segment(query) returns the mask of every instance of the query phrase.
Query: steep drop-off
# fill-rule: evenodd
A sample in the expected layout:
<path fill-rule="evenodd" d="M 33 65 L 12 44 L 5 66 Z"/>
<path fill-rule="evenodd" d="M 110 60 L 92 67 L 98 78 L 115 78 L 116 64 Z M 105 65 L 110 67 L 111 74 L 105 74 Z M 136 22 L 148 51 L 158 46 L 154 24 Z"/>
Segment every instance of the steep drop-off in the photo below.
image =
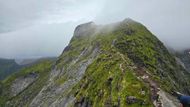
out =
<path fill-rule="evenodd" d="M 125 19 L 125 20 L 117 23 L 106 25 L 96 25 L 95 23 L 91 22 L 80 25 L 76 27 L 73 38 L 50 70 L 50 65 L 45 66 L 36 65 L 23 75 L 15 78 L 10 77 L 1 84 L 8 90 L 2 92 L 5 97 L 5 92 L 9 93 L 9 97 L 2 104 L 9 106 L 23 106 L 38 107 L 36 106 L 44 107 L 48 106 L 57 107 L 155 107 L 173 107 L 178 106 L 178 102 L 170 93 L 175 90 L 187 94 L 190 92 L 190 75 L 176 60 L 174 56 L 170 54 L 161 42 L 145 27 L 141 24 L 130 19 Z M 41 71 L 37 73 L 33 71 Z M 18 88 L 18 85 L 23 86 Z M 38 70 L 38 66 L 41 68 Z"/>

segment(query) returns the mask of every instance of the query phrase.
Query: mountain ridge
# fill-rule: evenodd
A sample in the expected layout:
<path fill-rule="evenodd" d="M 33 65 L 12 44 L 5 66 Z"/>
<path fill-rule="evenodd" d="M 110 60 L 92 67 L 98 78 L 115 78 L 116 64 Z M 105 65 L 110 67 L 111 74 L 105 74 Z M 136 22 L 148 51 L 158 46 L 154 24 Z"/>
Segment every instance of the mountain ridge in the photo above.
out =
<path fill-rule="evenodd" d="M 40 66 L 39 72 L 33 72 L 38 68 L 38 64 L 35 69 L 31 68 L 24 73 L 25 80 L 19 76 L 17 78 L 27 82 L 31 74 L 40 75 L 35 78 L 32 75 L 32 81 L 28 82 L 27 86 L 24 85 L 22 89 L 19 89 L 21 93 L 13 97 L 10 91 L 5 91 L 5 96 L 10 97 L 4 103 L 5 105 L 24 106 L 36 107 L 37 106 L 68 107 L 108 107 L 112 106 L 117 107 L 123 107 L 127 106 L 132 107 L 152 107 L 156 106 L 165 107 L 165 106 L 172 107 L 178 106 L 177 99 L 171 95 L 171 91 L 175 90 L 189 95 L 189 73 L 180 65 L 176 61 L 174 56 L 168 52 L 163 43 L 155 36 L 143 25 L 131 19 L 127 19 L 113 24 L 103 25 L 97 25 L 91 22 L 79 25 L 75 29 L 73 37 L 68 45 L 64 50 L 55 63 L 48 64 L 47 69 L 43 69 L 44 66 Z M 10 88 L 14 89 L 19 84 L 24 84 L 16 79 L 7 79 L 2 85 L 10 84 L 6 88 Z M 43 81 L 41 87 L 37 89 L 38 82 L 34 81 Z M 41 77 L 41 73 L 46 73 L 45 80 Z M 36 93 L 29 93 L 33 91 Z"/>

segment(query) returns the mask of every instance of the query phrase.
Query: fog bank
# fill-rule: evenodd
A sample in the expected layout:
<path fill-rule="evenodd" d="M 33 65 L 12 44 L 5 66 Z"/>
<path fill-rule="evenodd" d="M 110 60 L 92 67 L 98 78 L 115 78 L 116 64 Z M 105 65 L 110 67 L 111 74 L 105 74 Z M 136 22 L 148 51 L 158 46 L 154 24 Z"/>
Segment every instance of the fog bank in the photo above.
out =
<path fill-rule="evenodd" d="M 128 17 L 142 23 L 163 42 L 176 50 L 180 50 L 190 48 L 190 20 L 190 11 L 189 0 L 133 0 L 89 0 L 26 0 L 5 0 L 0 0 L 0 5 L 0 57 L 7 58 L 27 58 L 43 56 L 57 56 L 61 53 L 64 48 L 68 43 L 73 35 L 73 31 L 77 25 L 86 22 L 93 21 L 98 24 L 105 24 L 120 21 Z"/>

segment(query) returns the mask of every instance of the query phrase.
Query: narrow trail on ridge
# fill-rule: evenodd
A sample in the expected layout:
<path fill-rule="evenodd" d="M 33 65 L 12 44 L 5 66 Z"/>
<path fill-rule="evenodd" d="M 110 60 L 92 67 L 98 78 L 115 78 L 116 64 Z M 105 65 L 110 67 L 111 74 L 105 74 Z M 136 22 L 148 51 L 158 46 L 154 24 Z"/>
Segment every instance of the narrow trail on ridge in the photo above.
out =
<path fill-rule="evenodd" d="M 143 81 L 148 84 L 148 85 L 150 88 L 150 92 L 151 96 L 150 97 L 155 107 L 165 107 L 163 106 L 162 106 L 162 102 L 159 98 L 159 94 L 160 90 L 159 86 L 156 81 L 155 81 L 150 78 L 152 76 L 146 72 L 143 68 L 134 67 L 130 67 L 134 70 L 132 71 L 135 71 L 135 75 L 138 77 L 140 77 L 139 79 Z M 127 61 L 126 60 L 123 54 L 119 53 L 118 53 L 122 59 L 123 61 L 124 62 L 120 64 L 119 67 L 121 69 L 122 73 L 125 73 L 125 69 L 122 67 L 126 65 L 123 64 Z M 172 106 L 170 107 L 174 107 L 176 106 Z"/>

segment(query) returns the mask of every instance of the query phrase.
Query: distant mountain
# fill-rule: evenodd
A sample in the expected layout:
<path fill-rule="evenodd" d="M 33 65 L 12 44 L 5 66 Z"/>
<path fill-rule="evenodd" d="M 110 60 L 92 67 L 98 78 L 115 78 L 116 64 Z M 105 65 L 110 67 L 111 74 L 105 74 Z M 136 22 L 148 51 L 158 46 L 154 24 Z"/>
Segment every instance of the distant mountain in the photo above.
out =
<path fill-rule="evenodd" d="M 36 58 L 22 59 L 16 59 L 15 62 L 20 65 L 29 65 L 34 64 L 40 61 L 45 60 L 50 60 L 54 61 L 58 58 L 54 57 L 44 57 L 40 58 Z"/>
<path fill-rule="evenodd" d="M 0 106 L 21 107 L 90 107 L 179 107 L 178 99 L 171 95 L 171 91 L 178 91 L 185 94 L 190 94 L 190 75 L 176 59 L 174 55 L 169 53 L 169 52 L 162 42 L 155 36 L 143 25 L 130 19 L 126 19 L 120 22 L 106 25 L 97 25 L 92 22 L 87 23 L 77 26 L 74 32 L 74 35 L 70 42 L 63 52 L 58 58 L 55 63 L 50 61 L 40 61 L 39 63 L 21 70 L 17 73 L 6 78 L 0 85 L 2 91 L 0 97 Z"/>
<path fill-rule="evenodd" d="M 14 59 L 0 59 L 0 80 L 1 80 L 5 78 L 11 74 L 18 71 L 21 67 L 22 69 L 22 66 L 18 65 L 15 61 Z"/>
<path fill-rule="evenodd" d="M 0 62 L 0 80 L 2 80 L 9 76 L 10 75 L 16 72 L 25 67 L 28 67 L 40 62 L 44 60 L 46 60 L 55 61 L 56 59 L 56 57 L 44 57 L 46 58 L 42 58 L 36 59 L 38 58 L 34 59 L 24 59 L 17 61 L 19 60 L 15 61 L 14 59 L 2 59 L 1 57 Z"/>
<path fill-rule="evenodd" d="M 31 59 L 33 58 L 29 59 L 16 59 L 15 62 L 20 65 L 25 65 L 33 63 L 38 60 L 37 58 Z"/>
<path fill-rule="evenodd" d="M 187 49 L 183 51 L 178 52 L 180 51 L 176 52 L 175 53 L 177 57 L 178 58 L 179 58 L 182 63 L 182 64 L 186 70 L 190 73 L 190 49 Z"/>

